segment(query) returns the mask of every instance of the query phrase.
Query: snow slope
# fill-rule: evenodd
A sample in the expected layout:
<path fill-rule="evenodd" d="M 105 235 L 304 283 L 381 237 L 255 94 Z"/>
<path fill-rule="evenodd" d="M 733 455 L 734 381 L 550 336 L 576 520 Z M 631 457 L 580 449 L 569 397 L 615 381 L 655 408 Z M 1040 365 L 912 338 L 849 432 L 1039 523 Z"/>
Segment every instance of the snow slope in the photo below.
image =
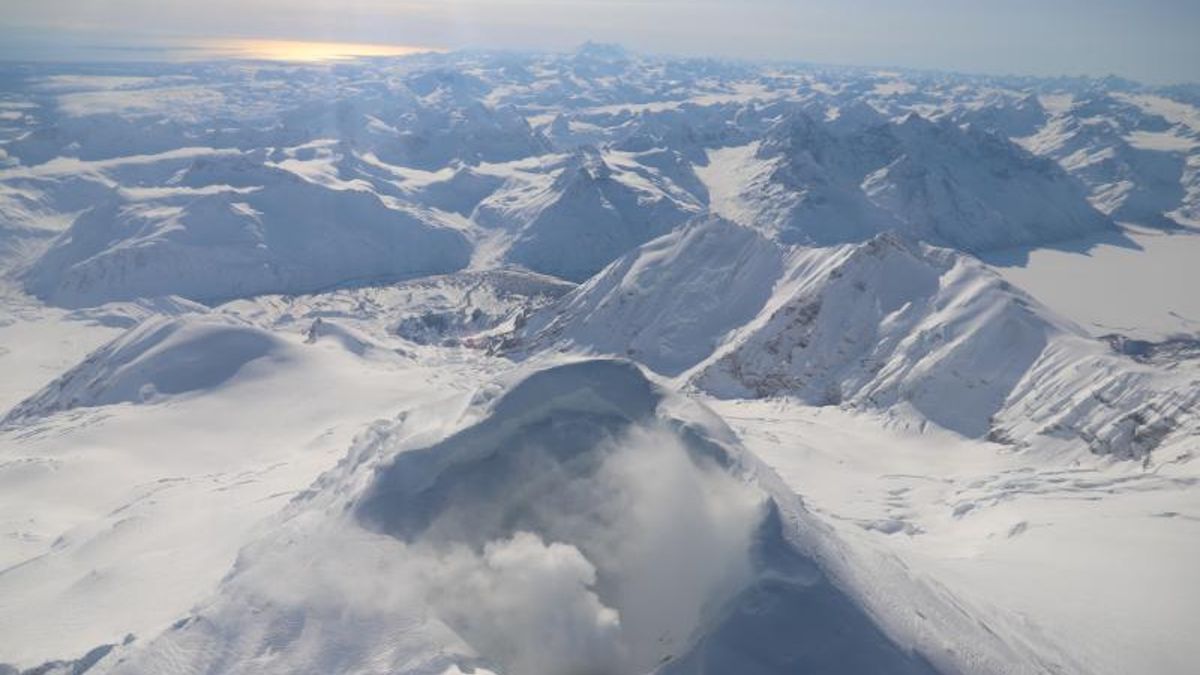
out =
<path fill-rule="evenodd" d="M 1185 438 L 1197 429 L 1196 364 L 1185 358 L 1167 368 L 1114 352 L 1107 343 L 1094 340 L 969 257 L 883 235 L 865 243 L 831 248 L 784 248 L 732 223 L 711 221 L 650 243 L 624 258 L 528 323 L 522 343 L 632 355 L 703 390 L 723 398 L 755 398 L 784 395 L 815 405 L 840 405 L 895 410 L 975 438 L 986 436 L 1021 445 L 1052 445 L 1055 438 L 1104 454 L 1140 457 L 1171 438 Z M 720 310 L 700 313 L 691 298 L 701 298 Z"/>
<path fill-rule="evenodd" d="M 113 199 L 88 208 L 23 275 L 28 290 L 52 303 L 69 306 L 93 305 L 107 301 L 173 294 L 196 300 L 213 300 L 285 290 L 301 292 L 356 280 L 442 273 L 465 267 L 470 251 L 464 235 L 415 209 L 391 208 L 370 192 L 326 189 L 287 172 L 259 166 L 240 172 L 236 165 L 230 168 L 249 184 L 205 194 L 182 188 L 146 198 Z"/>
<path fill-rule="evenodd" d="M 711 180 L 727 200 L 723 214 L 741 223 L 767 229 L 785 242 L 821 245 L 861 241 L 883 231 L 897 231 L 931 242 L 974 252 L 1068 239 L 1112 229 L 1112 224 L 1086 202 L 1084 188 L 1051 161 L 1035 157 L 1006 139 L 971 127 L 964 129 L 946 122 L 931 122 L 911 113 L 897 124 L 881 123 L 865 126 L 819 122 L 801 111 L 784 117 L 741 164 L 708 171 Z M 740 179 L 732 190 L 725 182 Z"/>
<path fill-rule="evenodd" d="M 150 318 L 98 350 L 33 396 L 17 405 L 0 421 L 0 425 L 9 425 L 81 407 L 94 407 L 133 402 L 147 403 L 218 387 L 252 364 L 270 368 L 286 368 L 289 360 L 285 342 L 275 335 L 220 318 L 197 317 L 173 319 Z"/>
<path fill-rule="evenodd" d="M 977 626 L 947 622 L 959 612 L 932 594 L 912 595 L 929 619 L 922 632 L 890 638 L 855 595 L 840 589 L 824 532 L 764 465 L 745 454 L 729 430 L 712 414 L 651 384 L 631 363 L 587 361 L 536 370 L 481 389 L 454 422 L 431 410 L 372 430 L 343 462 L 285 510 L 269 535 L 242 551 L 235 569 L 211 599 L 146 646 L 126 648 L 101 666 L 100 672 L 315 672 L 392 669 L 416 672 L 549 672 L 696 673 L 751 668 L 750 672 L 810 671 L 924 673 L 983 664 L 1016 672 L 1039 663 L 1037 655 Z M 938 630 L 955 632 L 964 651 L 943 649 Z M 340 558 L 305 561 L 306 553 L 327 550 L 337 546 Z M 413 580 L 406 588 L 387 583 L 396 577 Z"/>
<path fill-rule="evenodd" d="M 969 251 L 977 251 L 1069 239 L 1113 229 L 1111 223 L 1085 201 L 1083 188 L 1055 163 L 1030 155 L 1007 139 L 968 127 L 964 131 L 953 125 L 929 123 L 912 114 L 896 128 L 903 143 L 904 154 L 884 168 L 870 175 L 862 186 L 872 201 L 906 224 L 907 232 L 927 241 Z"/>
<path fill-rule="evenodd" d="M 1191 673 L 1198 659 L 1190 562 L 1195 558 L 1200 387 L 1193 245 L 1200 215 L 1200 95 L 1194 86 L 1154 87 L 1112 78 L 1025 78 L 656 57 L 591 43 L 564 54 L 458 52 L 309 64 L 226 61 L 167 64 L 0 64 L 0 673 L 187 673 L 198 672 L 605 673 Z"/>
<path fill-rule="evenodd" d="M 557 300 L 575 286 L 558 279 L 517 269 L 499 269 L 480 272 L 465 272 L 445 276 L 427 277 L 383 286 L 347 288 L 315 294 L 290 296 L 272 295 L 234 301 L 221 305 L 219 309 L 256 325 L 273 330 L 308 330 L 316 320 L 340 323 L 385 342 L 398 338 L 421 345 L 435 345 L 487 347 L 522 325 L 535 310 Z"/>
<path fill-rule="evenodd" d="M 486 227 L 511 231 L 503 259 L 542 273 L 550 274 L 574 281 L 582 281 L 628 250 L 673 228 L 700 211 L 700 206 L 692 195 L 672 184 L 656 172 L 651 176 L 655 181 L 627 166 L 615 166 L 596 149 L 583 149 L 570 154 L 550 180 L 513 183 L 499 190 L 479 205 L 476 218 Z"/>
<path fill-rule="evenodd" d="M 455 270 L 469 257 L 476 268 L 507 262 L 581 282 L 626 251 L 707 210 L 795 242 L 823 245 L 861 241 L 891 229 L 937 244 L 978 251 L 1052 242 L 1111 230 L 1105 215 L 1155 226 L 1194 221 L 1198 147 L 1195 109 L 1179 94 L 1108 81 L 1030 81 L 867 71 L 824 71 L 643 57 L 601 58 L 586 51 L 562 55 L 447 54 L 304 68 L 277 65 L 129 66 L 80 75 L 34 73 L 14 86 L 10 127 L 0 128 L 6 168 L 0 169 L 0 213 L 7 215 L 0 250 L 18 258 L 39 258 L 47 238 L 78 219 L 74 248 L 61 238 L 26 283 L 38 295 L 72 305 L 168 293 L 209 300 Z M 360 231 L 326 257 L 305 249 L 324 234 L 330 212 L 351 213 Z M 203 288 L 194 258 L 215 257 L 225 267 L 246 267 L 218 288 Z M 420 241 L 429 259 L 413 259 L 392 238 Z M 355 270 L 338 268 L 343 257 L 355 259 Z"/>
<path fill-rule="evenodd" d="M 461 391 L 453 366 L 432 368 L 394 352 L 386 359 L 355 354 L 337 340 L 321 339 L 305 344 L 302 334 L 268 333 L 218 316 L 151 319 L 98 351 L 10 415 L 0 427 L 0 594 L 6 611 L 0 612 L 0 661 L 27 668 L 58 659 L 74 659 L 101 645 L 119 644 L 130 634 L 143 641 L 163 630 L 211 592 L 235 560 L 238 550 L 258 533 L 259 524 L 336 463 L 364 425 L 411 405 Z M 156 386 L 158 395 L 143 401 L 147 383 Z"/>
<path fill-rule="evenodd" d="M 1179 123 L 1173 125 L 1153 109 L 1145 110 L 1117 94 L 1099 93 L 1075 101 L 1069 109 L 1051 118 L 1045 125 L 1018 141 L 1035 153 L 1053 158 L 1090 188 L 1092 203 L 1115 219 L 1152 226 L 1172 228 L 1180 223 L 1178 212 L 1190 213 L 1195 197 L 1189 193 L 1189 156 L 1196 148 L 1195 133 L 1198 126 Z"/>
<path fill-rule="evenodd" d="M 534 315 L 522 329 L 522 338 L 537 347 L 563 345 L 627 355 L 661 373 L 675 375 L 703 360 L 715 350 L 723 336 L 753 318 L 769 298 L 772 286 L 784 267 L 783 251 L 756 231 L 715 218 L 694 221 L 624 256 L 564 298 L 557 305 Z"/>
<path fill-rule="evenodd" d="M 778 400 L 707 402 L 735 429 L 747 448 L 772 467 L 837 534 L 838 539 L 857 552 L 856 569 L 869 578 L 871 553 L 902 561 L 909 576 L 930 582 L 965 606 L 972 616 L 994 628 L 1016 624 L 1023 639 L 1041 647 L 1049 661 L 1029 672 L 1061 672 L 1112 675 L 1135 672 L 1188 673 L 1196 657 L 1191 638 L 1198 590 L 1185 582 L 1197 543 L 1195 468 L 1185 459 L 1163 452 L 1148 470 L 1134 463 L 1095 458 L 1067 463 L 1049 461 L 929 428 L 898 429 L 875 417 L 826 407 L 810 408 Z M 879 588 L 881 579 L 864 585 Z"/>

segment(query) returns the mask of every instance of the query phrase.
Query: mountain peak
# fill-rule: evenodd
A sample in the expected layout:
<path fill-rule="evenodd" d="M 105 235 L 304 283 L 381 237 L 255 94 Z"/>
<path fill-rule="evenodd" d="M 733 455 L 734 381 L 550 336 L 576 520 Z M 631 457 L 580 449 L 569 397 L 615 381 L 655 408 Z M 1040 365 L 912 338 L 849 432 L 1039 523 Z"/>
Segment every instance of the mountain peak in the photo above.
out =
<path fill-rule="evenodd" d="M 620 44 L 599 42 L 588 40 L 574 50 L 574 56 L 599 61 L 612 62 L 627 61 L 631 56 L 630 52 Z"/>

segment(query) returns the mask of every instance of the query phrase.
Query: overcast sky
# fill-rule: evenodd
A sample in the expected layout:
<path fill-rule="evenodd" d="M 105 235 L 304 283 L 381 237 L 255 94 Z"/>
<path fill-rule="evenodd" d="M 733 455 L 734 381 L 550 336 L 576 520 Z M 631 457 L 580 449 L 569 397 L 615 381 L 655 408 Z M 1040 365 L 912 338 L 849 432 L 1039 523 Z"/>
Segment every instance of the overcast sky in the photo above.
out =
<path fill-rule="evenodd" d="M 444 47 L 495 47 L 525 49 L 565 49 L 588 39 L 617 42 L 642 51 L 808 61 L 841 64 L 897 66 L 994 73 L 1063 74 L 1116 74 L 1151 82 L 1200 81 L 1200 0 L 354 0 L 0 0 L 0 21 L 9 40 L 24 33 L 22 42 L 44 44 L 69 33 L 73 38 L 135 41 L 150 37 L 247 37 L 411 44 Z"/>

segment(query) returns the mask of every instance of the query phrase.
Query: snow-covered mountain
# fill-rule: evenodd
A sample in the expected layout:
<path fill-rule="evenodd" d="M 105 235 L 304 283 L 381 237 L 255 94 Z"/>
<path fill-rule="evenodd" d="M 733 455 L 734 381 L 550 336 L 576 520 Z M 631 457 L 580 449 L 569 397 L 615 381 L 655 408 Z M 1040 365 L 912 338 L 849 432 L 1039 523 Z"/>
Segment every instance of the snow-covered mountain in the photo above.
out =
<path fill-rule="evenodd" d="M 551 177 L 538 176 L 534 181 L 513 181 L 482 202 L 476 210 L 476 219 L 483 227 L 508 231 L 501 235 L 507 240 L 502 258 L 535 271 L 581 282 L 632 247 L 671 230 L 702 209 L 697 199 L 654 169 L 628 161 L 618 165 L 593 149 L 583 149 L 569 155 Z"/>
<path fill-rule="evenodd" d="M 518 344 L 523 348 L 559 345 L 627 356 L 721 398 L 795 397 L 807 403 L 905 411 L 962 434 L 1030 446 L 1050 443 L 1042 437 L 1080 441 L 1096 453 L 1142 457 L 1166 440 L 1195 434 L 1200 427 L 1196 364 L 1185 358 L 1166 371 L 1113 351 L 1107 342 L 1091 338 L 968 256 L 883 234 L 862 244 L 788 250 L 752 230 L 717 219 L 692 224 L 631 253 L 529 321 Z"/>
<path fill-rule="evenodd" d="M 1195 670 L 1197 473 L 1200 431 L 1200 214 L 1200 97 L 1192 86 L 1153 87 L 1116 79 L 999 77 L 656 57 L 592 42 L 563 54 L 455 52 L 306 64 L 235 61 L 69 65 L 0 64 L 0 674 L 199 672 L 674 675 L 708 673 L 1180 674 Z"/>
<path fill-rule="evenodd" d="M 627 254 L 556 303 L 529 318 L 514 346 L 521 349 L 541 349 L 559 345 L 624 355 L 667 375 L 676 375 L 709 357 L 728 334 L 751 320 L 769 300 L 775 283 L 784 270 L 785 254 L 781 247 L 754 231 L 715 217 L 692 222 Z"/>
<path fill-rule="evenodd" d="M 329 189 L 286 171 L 261 165 L 232 165 L 227 174 L 202 187 L 187 186 L 194 175 L 185 171 L 181 187 L 128 192 L 94 205 L 84 211 L 23 276 L 28 290 L 54 304 L 75 306 L 161 295 L 179 295 L 196 300 L 222 299 L 273 292 L 314 290 L 350 281 L 445 273 L 466 267 L 471 252 L 462 232 L 417 209 L 388 206 L 373 192 L 350 189 Z M 210 165 L 201 172 L 214 173 Z"/>
<path fill-rule="evenodd" d="M 973 252 L 1075 238 L 1112 228 L 1111 223 L 1086 202 L 1084 189 L 1053 162 L 1033 156 L 1006 139 L 972 127 L 962 128 L 948 122 L 934 123 L 910 112 L 900 123 L 861 126 L 836 118 L 833 124 L 821 124 L 803 112 L 786 117 L 768 132 L 743 170 L 752 176 L 737 194 L 739 220 L 758 227 L 767 227 L 785 242 L 824 245 L 864 240 L 883 231 L 898 231 L 917 238 Z"/>
<path fill-rule="evenodd" d="M 311 80 L 290 76 L 264 80 L 286 93 L 261 101 L 242 72 L 227 83 L 209 82 L 203 72 L 165 77 L 95 77 L 32 83 L 29 108 L 7 142 L 2 206 L 17 228 L 4 246 L 28 258 L 44 246 L 48 228 L 79 220 L 70 240 L 103 239 L 78 249 L 60 241 L 28 277 L 27 288 L 61 303 L 93 303 L 154 293 L 209 299 L 458 269 L 471 257 L 476 267 L 508 262 L 580 282 L 626 251 L 707 210 L 795 243 L 822 245 L 864 241 L 885 230 L 973 252 L 1041 244 L 1112 230 L 1104 215 L 1154 225 L 1192 217 L 1197 190 L 1192 155 L 1199 123 L 1162 95 L 1076 88 L 1059 93 L 928 82 L 915 91 L 886 78 L 771 73 L 701 63 L 665 61 L 584 51 L 563 57 L 422 56 L 402 68 L 398 78 L 367 64 Z M 313 252 L 292 260 L 278 232 L 286 228 L 298 250 L 322 230 L 319 213 L 356 209 L 357 242 L 388 257 L 344 270 Z M 150 289 L 163 267 L 185 278 L 193 258 L 210 257 L 254 269 L 230 274 L 215 288 L 180 278 Z M 412 259 L 373 224 L 388 219 L 406 239 L 414 228 L 430 230 L 427 259 Z M 578 71 L 570 87 L 586 98 L 538 95 Z M 147 242 L 146 228 L 192 233 L 186 246 L 162 234 Z M 138 138 L 110 143 L 99 130 L 111 124 Z M 188 221 L 214 222 L 211 240 Z M 678 77 L 668 94 L 658 74 L 669 71 Z M 131 265 L 122 257 L 135 248 L 144 264 Z M 272 241 L 259 243 L 254 216 Z M 186 93 L 187 109 L 166 105 Z M 243 203 L 261 217 L 237 211 Z"/>
<path fill-rule="evenodd" d="M 933 600 L 922 608 L 934 628 L 929 637 L 896 631 L 898 617 L 880 617 L 839 588 L 828 535 L 766 468 L 746 453 L 715 415 L 656 386 L 629 363 L 595 360 L 541 369 L 521 379 L 510 376 L 470 402 L 441 438 L 414 439 L 406 421 L 378 427 L 277 519 L 271 534 L 247 547 L 214 596 L 149 645 L 117 660 L 110 673 L 137 673 L 179 668 L 236 672 L 350 671 L 365 667 L 421 672 L 614 672 L 701 673 L 753 664 L 753 672 L 821 671 L 919 673 L 1030 658 L 978 627 L 947 622 L 955 610 Z M 932 635 L 973 636 L 962 653 L 942 648 Z M 778 640 L 772 626 L 804 627 L 789 641 Z M 320 558 L 335 546 L 341 561 Z M 279 632 L 304 615 L 303 625 Z M 411 579 L 405 588 L 387 581 Z"/>
<path fill-rule="evenodd" d="M 151 402 L 217 386 L 234 376 L 246 365 L 260 359 L 281 363 L 287 360 L 287 343 L 270 333 L 220 318 L 164 318 L 154 317 L 138 324 L 118 339 L 98 350 L 36 394 L 12 409 L 0 423 L 9 424 L 81 407 L 92 407 L 131 402 Z"/>
<path fill-rule="evenodd" d="M 1021 139 L 1021 143 L 1035 152 L 1054 159 L 1091 188 L 1093 204 L 1116 219 L 1158 226 L 1174 226 L 1169 214 L 1185 202 L 1187 188 L 1183 176 L 1188 159 L 1185 150 L 1195 145 L 1194 139 L 1187 138 L 1190 130 L 1173 128 L 1162 116 L 1143 113 L 1133 104 L 1107 96 L 1076 102 L 1068 111 L 1051 119 L 1047 124 Z"/>

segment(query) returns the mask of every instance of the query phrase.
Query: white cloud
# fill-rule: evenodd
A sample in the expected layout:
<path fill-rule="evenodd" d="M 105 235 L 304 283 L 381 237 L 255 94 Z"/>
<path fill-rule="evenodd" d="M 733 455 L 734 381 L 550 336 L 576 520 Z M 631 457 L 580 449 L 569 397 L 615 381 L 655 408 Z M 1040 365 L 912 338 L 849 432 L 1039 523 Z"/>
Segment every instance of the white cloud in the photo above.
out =
<path fill-rule="evenodd" d="M 411 542 L 363 532 L 345 522 L 306 539 L 281 555 L 267 548 L 261 560 L 252 551 L 235 580 L 238 597 L 256 597 L 276 607 L 301 607 L 311 617 L 332 617 L 355 626 L 386 623 L 419 607 L 446 625 L 479 655 L 509 673 L 592 673 L 598 675 L 652 671 L 666 656 L 678 656 L 714 610 L 751 581 L 750 545 L 763 516 L 763 494 L 705 458 L 694 456 L 676 435 L 665 429 L 650 426 L 600 443 L 580 462 L 555 456 L 537 442 L 505 451 L 514 455 L 506 469 L 488 465 L 486 473 L 462 478 L 447 507 Z M 496 481 L 496 491 L 480 492 L 475 480 Z M 516 530 L 497 534 L 498 526 Z"/>

